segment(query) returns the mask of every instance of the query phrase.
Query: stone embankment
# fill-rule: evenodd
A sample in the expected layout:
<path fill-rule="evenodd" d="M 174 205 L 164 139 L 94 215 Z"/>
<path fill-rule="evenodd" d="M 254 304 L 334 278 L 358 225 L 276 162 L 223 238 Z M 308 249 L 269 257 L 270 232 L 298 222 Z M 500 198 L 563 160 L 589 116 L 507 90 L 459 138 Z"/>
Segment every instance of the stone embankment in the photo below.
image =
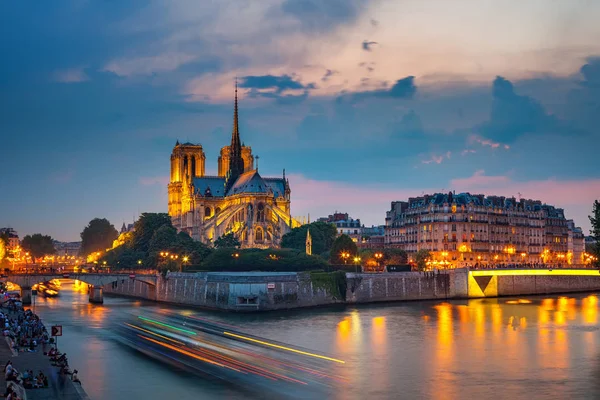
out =
<path fill-rule="evenodd" d="M 472 271 L 466 268 L 439 272 L 407 272 L 378 274 L 336 273 L 329 274 L 248 272 L 244 273 L 170 273 L 158 279 L 155 285 L 132 279 L 126 279 L 104 287 L 105 293 L 139 298 L 173 304 L 236 311 L 255 311 L 288 309 L 336 304 L 356 304 L 393 301 L 459 299 L 472 298 L 582 292 L 600 290 L 600 273 L 596 270 L 568 269 L 544 270 L 498 270 Z"/>

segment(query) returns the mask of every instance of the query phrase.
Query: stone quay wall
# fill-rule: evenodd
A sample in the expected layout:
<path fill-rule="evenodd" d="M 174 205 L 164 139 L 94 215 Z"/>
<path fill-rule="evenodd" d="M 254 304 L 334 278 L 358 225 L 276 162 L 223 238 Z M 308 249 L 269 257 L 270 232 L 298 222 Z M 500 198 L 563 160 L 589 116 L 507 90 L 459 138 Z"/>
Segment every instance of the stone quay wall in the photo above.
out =
<path fill-rule="evenodd" d="M 440 272 L 410 272 L 379 274 L 347 274 L 348 281 L 346 298 L 346 303 L 362 303 L 411 300 L 427 300 L 461 298 L 467 297 L 466 270 L 452 270 Z"/>
<path fill-rule="evenodd" d="M 509 296 L 562 293 L 566 293 L 583 292 L 600 290 L 600 272 L 598 276 L 524 276 L 520 275 L 514 276 L 498 276 L 498 296 Z"/>
<path fill-rule="evenodd" d="M 118 295 L 180 305 L 237 311 L 275 310 L 333 304 L 341 302 L 330 294 L 326 288 L 316 287 L 310 279 L 310 274 L 302 273 L 170 273 L 165 277 L 158 278 L 156 286 L 133 280 L 123 280 L 111 285 L 104 285 L 104 294 Z"/>
<path fill-rule="evenodd" d="M 313 281 L 310 273 L 272 273 L 262 272 L 230 273 L 171 273 L 157 280 L 157 285 L 151 285 L 131 279 L 126 279 L 104 287 L 104 293 L 133 297 L 186 306 L 235 311 L 259 311 L 289 309 L 336 304 L 355 304 L 394 301 L 460 299 L 484 297 L 511 296 L 579 292 L 600 290 L 600 275 L 528 275 L 521 274 L 486 277 L 473 277 L 467 268 L 435 272 L 410 272 L 371 274 L 346 273 L 345 296 L 333 286 Z"/>

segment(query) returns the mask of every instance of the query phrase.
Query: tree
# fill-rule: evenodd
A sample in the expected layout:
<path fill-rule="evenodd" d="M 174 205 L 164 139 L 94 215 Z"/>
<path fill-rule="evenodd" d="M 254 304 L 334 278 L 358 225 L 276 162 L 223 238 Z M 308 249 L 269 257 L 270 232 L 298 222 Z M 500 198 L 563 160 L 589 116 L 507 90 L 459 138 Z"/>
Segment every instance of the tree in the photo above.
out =
<path fill-rule="evenodd" d="M 427 261 L 430 259 L 431 255 L 429 251 L 425 249 L 420 249 L 422 250 L 417 251 L 415 255 L 415 262 L 419 271 L 424 271 L 427 267 Z"/>
<path fill-rule="evenodd" d="M 329 251 L 337 235 L 337 230 L 334 224 L 322 222 L 315 222 L 310 224 L 306 224 L 293 229 L 282 237 L 281 247 L 284 248 L 295 249 L 304 251 L 305 249 L 307 232 L 310 228 L 310 232 L 312 239 L 312 250 L 313 254 L 322 254 Z"/>
<path fill-rule="evenodd" d="M 133 247 L 136 251 L 140 251 L 146 253 L 148 252 L 151 240 L 155 232 L 164 225 L 170 226 L 172 227 L 171 219 L 167 213 L 143 213 L 139 219 L 135 223 L 134 228 Z"/>
<path fill-rule="evenodd" d="M 54 254 L 56 251 L 54 247 L 53 240 L 50 236 L 38 233 L 31 235 L 26 235 L 23 239 L 21 243 L 22 248 L 29 252 L 34 260 L 43 256 L 48 255 Z"/>
<path fill-rule="evenodd" d="M 334 264 L 342 264 L 348 261 L 353 262 L 353 258 L 358 255 L 358 250 L 356 245 L 352 239 L 347 235 L 343 234 L 336 238 L 331 247 L 330 255 L 331 263 Z M 343 254 L 348 254 L 348 257 L 342 257 Z"/>
<path fill-rule="evenodd" d="M 118 238 L 118 232 L 112 224 L 106 218 L 93 218 L 80 234 L 82 241 L 81 250 L 81 254 L 85 256 L 97 251 L 104 251 L 112 247 L 113 241 Z"/>
<path fill-rule="evenodd" d="M 239 248 L 241 244 L 237 238 L 234 233 L 229 233 L 223 235 L 215 240 L 214 244 L 215 248 Z"/>
<path fill-rule="evenodd" d="M 593 248 L 594 256 L 598 259 L 594 262 L 596 266 L 600 266 L 600 201 L 596 200 L 595 199 L 592 210 L 592 215 L 589 216 L 591 227 L 590 233 L 592 237 L 595 241 Z"/>

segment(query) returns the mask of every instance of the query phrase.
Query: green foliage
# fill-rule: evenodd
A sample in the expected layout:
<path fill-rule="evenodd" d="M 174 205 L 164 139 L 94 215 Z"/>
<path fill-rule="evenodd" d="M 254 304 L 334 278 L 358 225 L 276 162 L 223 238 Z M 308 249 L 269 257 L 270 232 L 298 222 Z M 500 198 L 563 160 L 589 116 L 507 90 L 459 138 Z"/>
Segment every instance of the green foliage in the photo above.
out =
<path fill-rule="evenodd" d="M 327 263 L 320 257 L 306 255 L 303 251 L 291 249 L 246 249 L 240 250 L 223 248 L 214 250 L 202 263 L 202 269 L 212 271 L 271 271 L 288 272 L 322 269 L 327 268 Z"/>
<path fill-rule="evenodd" d="M 429 251 L 425 249 L 420 249 L 422 250 L 417 251 L 415 255 L 415 262 L 419 271 L 423 271 L 425 270 L 427 266 L 426 264 L 431 255 Z"/>
<path fill-rule="evenodd" d="M 344 262 L 349 263 L 354 263 L 353 258 L 358 255 L 358 250 L 356 244 L 348 235 L 343 234 L 338 237 L 334 241 L 330 251 L 330 259 L 333 264 L 344 264 Z M 345 261 L 342 256 L 343 253 L 348 253 L 349 255 Z"/>
<path fill-rule="evenodd" d="M 214 243 L 215 248 L 239 248 L 241 244 L 233 232 L 226 234 L 216 239 Z"/>
<path fill-rule="evenodd" d="M 408 255 L 406 251 L 399 249 L 386 249 L 382 251 L 383 256 L 382 260 L 383 264 L 388 265 L 402 265 L 407 264 L 408 260 Z"/>
<path fill-rule="evenodd" d="M 173 271 L 190 268 L 200 265 L 211 251 L 206 245 L 193 240 L 190 236 L 183 232 L 178 233 L 172 225 L 171 221 L 167 214 L 156 214 L 144 213 L 136 225 L 136 229 L 131 239 L 124 244 L 106 253 L 102 260 L 114 268 L 130 269 L 135 268 L 156 268 Z M 169 257 L 161 257 L 160 252 L 179 256 L 173 260 Z M 187 256 L 187 262 L 183 258 Z"/>
<path fill-rule="evenodd" d="M 97 251 L 104 251 L 112 247 L 113 242 L 118 236 L 118 232 L 112 224 L 106 218 L 93 218 L 80 234 L 82 241 L 81 250 L 81 254 L 85 256 Z"/>
<path fill-rule="evenodd" d="M 26 235 L 23 239 L 21 243 L 22 248 L 29 252 L 34 259 L 42 257 L 47 255 L 51 255 L 57 253 L 54 247 L 53 240 L 50 236 L 38 233 L 31 235 Z"/>
<path fill-rule="evenodd" d="M 106 253 L 106 254 L 101 261 L 106 261 L 109 266 L 120 269 L 127 269 L 146 268 L 149 266 L 144 265 L 146 254 L 135 250 L 125 245 L 121 245 L 114 249 Z M 141 260 L 142 264 L 137 263 Z"/>
<path fill-rule="evenodd" d="M 310 274 L 313 290 L 318 289 L 322 289 L 326 291 L 335 299 L 345 301 L 346 297 L 347 281 L 345 271 L 336 271 L 331 273 L 321 272 L 313 272 Z"/>
<path fill-rule="evenodd" d="M 135 223 L 134 228 L 133 247 L 138 251 L 149 252 L 150 242 L 155 232 L 161 227 L 165 225 L 172 226 L 171 218 L 165 213 L 143 213 L 139 219 Z"/>
<path fill-rule="evenodd" d="M 310 232 L 312 239 L 312 250 L 313 254 L 321 254 L 330 250 L 333 243 L 337 235 L 337 231 L 335 225 L 323 222 L 314 222 L 314 223 L 303 225 L 293 229 L 282 237 L 282 241 L 281 244 L 282 248 L 287 248 L 305 251 L 307 232 L 310 228 Z"/>
<path fill-rule="evenodd" d="M 595 265 L 600 267 L 600 201 L 595 199 L 592 210 L 592 215 L 589 216 L 591 226 L 590 235 L 594 238 L 596 242 L 591 251 L 598 260 L 596 260 Z"/>

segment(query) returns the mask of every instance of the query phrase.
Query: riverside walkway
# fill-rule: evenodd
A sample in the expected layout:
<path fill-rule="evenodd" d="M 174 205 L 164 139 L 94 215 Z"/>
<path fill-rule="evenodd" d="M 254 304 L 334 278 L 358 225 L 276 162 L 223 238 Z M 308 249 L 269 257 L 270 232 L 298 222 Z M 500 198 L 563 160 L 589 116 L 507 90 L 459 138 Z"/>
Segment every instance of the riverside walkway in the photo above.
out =
<path fill-rule="evenodd" d="M 10 339 L 4 337 L 0 337 L 0 360 L 4 365 L 10 359 L 14 367 L 21 373 L 26 370 L 32 370 L 37 375 L 41 370 L 48 379 L 48 387 L 32 389 L 25 389 L 21 386 L 17 386 L 17 392 L 22 400 L 89 400 L 89 396 L 85 392 L 80 384 L 71 381 L 70 376 L 66 375 L 61 376 L 59 372 L 59 368 L 51 365 L 49 357 L 43 354 L 42 346 L 41 345 L 33 352 L 18 352 L 10 346 Z M 5 379 L 4 371 L 0 375 L 2 395 L 6 389 L 7 383 Z M 48 351 L 51 345 L 46 345 Z"/>

